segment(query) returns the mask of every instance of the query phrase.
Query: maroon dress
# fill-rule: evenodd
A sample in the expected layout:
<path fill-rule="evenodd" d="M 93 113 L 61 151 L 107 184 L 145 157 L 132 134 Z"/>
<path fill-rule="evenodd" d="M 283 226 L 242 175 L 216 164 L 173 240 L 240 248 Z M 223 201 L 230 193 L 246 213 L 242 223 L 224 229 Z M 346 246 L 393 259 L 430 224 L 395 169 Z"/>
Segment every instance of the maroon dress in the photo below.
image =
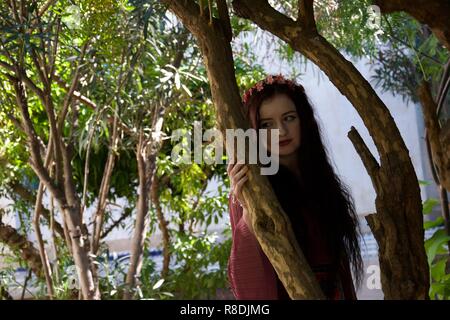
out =
<path fill-rule="evenodd" d="M 232 246 L 228 264 L 228 278 L 230 287 L 236 299 L 259 300 L 281 300 L 290 299 L 282 283 L 253 233 L 249 229 L 242 216 L 243 210 L 239 203 L 233 203 L 230 193 L 229 200 L 230 218 L 232 233 Z M 347 259 L 341 259 L 341 263 L 337 266 L 331 262 L 331 252 L 324 239 L 319 222 L 304 210 L 287 210 L 283 207 L 287 214 L 291 213 L 290 218 L 297 240 L 319 283 L 326 297 L 333 300 L 344 299 L 356 300 L 356 295 L 349 266 Z M 278 199 L 283 206 L 284 199 L 278 194 Z"/>

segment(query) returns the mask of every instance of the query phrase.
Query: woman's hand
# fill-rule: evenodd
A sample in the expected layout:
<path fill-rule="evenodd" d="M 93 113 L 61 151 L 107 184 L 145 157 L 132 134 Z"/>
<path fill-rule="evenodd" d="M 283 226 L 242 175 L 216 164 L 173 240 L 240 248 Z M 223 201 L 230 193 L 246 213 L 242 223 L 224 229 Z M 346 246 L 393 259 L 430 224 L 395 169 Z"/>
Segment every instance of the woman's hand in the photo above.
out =
<path fill-rule="evenodd" d="M 242 187 L 244 183 L 248 180 L 248 171 L 249 169 L 247 165 L 243 164 L 236 163 L 236 164 L 229 163 L 227 168 L 227 172 L 230 178 L 231 183 L 231 191 L 234 198 L 239 202 L 243 209 L 243 215 L 242 217 L 249 230 L 253 233 L 253 229 L 248 217 L 248 212 L 246 208 L 243 204 L 244 203 L 242 193 Z"/>
<path fill-rule="evenodd" d="M 242 187 L 244 183 L 248 180 L 248 166 L 242 163 L 229 163 L 227 168 L 227 172 L 230 178 L 230 186 L 233 197 L 238 200 L 241 206 L 245 209 L 244 204 L 242 193 Z"/>

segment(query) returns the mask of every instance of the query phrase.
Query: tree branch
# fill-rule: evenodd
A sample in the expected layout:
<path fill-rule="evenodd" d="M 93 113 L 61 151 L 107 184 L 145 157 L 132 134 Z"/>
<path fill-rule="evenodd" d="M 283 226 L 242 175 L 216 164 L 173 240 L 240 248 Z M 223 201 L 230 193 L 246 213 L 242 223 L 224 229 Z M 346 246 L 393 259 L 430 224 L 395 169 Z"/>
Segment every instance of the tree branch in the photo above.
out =
<path fill-rule="evenodd" d="M 220 20 L 224 30 L 224 34 L 226 35 L 226 40 L 229 42 L 233 41 L 232 40 L 232 30 L 228 8 L 226 0 L 216 0 L 217 2 L 218 11 L 219 17 Z"/>
<path fill-rule="evenodd" d="M 432 96 L 428 82 L 423 81 L 419 87 L 418 92 L 418 96 L 421 102 L 427 134 L 432 156 L 432 162 L 430 165 L 436 164 L 438 178 L 441 184 L 448 190 L 450 190 L 450 170 L 448 162 L 448 156 L 446 160 L 440 141 L 440 127 L 438 121 L 436 112 L 437 106 Z"/>
<path fill-rule="evenodd" d="M 428 25 L 439 40 L 449 51 L 450 49 L 450 24 L 447 22 L 450 21 L 450 1 L 446 0 L 437 0 L 433 1 L 421 0 L 373 0 L 374 4 L 380 6 L 381 12 L 386 14 L 399 11 L 404 11 L 419 21 L 420 23 Z"/>
<path fill-rule="evenodd" d="M 348 133 L 348 137 L 351 141 L 354 147 L 362 161 L 368 173 L 372 180 L 372 182 L 377 193 L 378 193 L 382 190 L 379 178 L 379 171 L 380 167 L 377 161 L 370 151 L 362 138 L 359 133 L 353 125 Z"/>
<path fill-rule="evenodd" d="M 31 204 L 36 202 L 35 198 L 30 191 L 21 184 L 18 182 L 14 182 L 9 185 L 10 188 L 24 200 Z M 64 239 L 64 231 L 62 226 L 56 221 L 53 222 L 55 230 L 59 235 L 60 237 Z M 42 214 L 46 220 L 50 222 L 51 220 L 50 213 L 47 209 L 43 208 Z"/>
<path fill-rule="evenodd" d="M 50 191 L 61 204 L 63 206 L 66 204 L 64 196 L 62 192 L 54 185 L 52 180 L 47 170 L 42 163 L 42 159 L 40 155 L 40 149 L 38 139 L 28 111 L 28 106 L 25 89 L 20 81 L 14 81 L 13 83 L 16 93 L 16 101 L 20 109 L 22 115 L 23 125 L 25 130 L 28 137 L 30 149 L 31 157 L 31 165 L 36 173 Z"/>
<path fill-rule="evenodd" d="M 17 230 L 10 226 L 2 223 L 0 218 L 0 241 L 4 243 L 10 247 L 14 252 L 19 252 L 22 259 L 26 261 L 29 266 L 33 271 L 39 278 L 43 278 L 43 268 L 38 250 L 34 246 L 32 242 L 28 241 L 26 237 L 20 234 Z"/>
<path fill-rule="evenodd" d="M 50 7 L 51 6 L 57 2 L 57 0 L 49 0 L 39 9 L 38 16 L 42 17 L 45 13 Z"/>
<path fill-rule="evenodd" d="M 315 19 L 314 16 L 313 0 L 299 0 L 298 3 L 298 16 L 297 21 L 298 25 L 305 29 L 306 30 L 314 32 L 317 32 Z"/>

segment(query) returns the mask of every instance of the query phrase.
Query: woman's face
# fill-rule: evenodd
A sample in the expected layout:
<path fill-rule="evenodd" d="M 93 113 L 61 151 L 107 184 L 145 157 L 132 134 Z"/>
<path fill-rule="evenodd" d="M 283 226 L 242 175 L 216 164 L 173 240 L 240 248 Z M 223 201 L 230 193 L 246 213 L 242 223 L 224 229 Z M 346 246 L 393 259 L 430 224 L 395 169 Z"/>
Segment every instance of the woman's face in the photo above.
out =
<path fill-rule="evenodd" d="M 267 133 L 268 135 L 268 144 L 267 148 L 270 152 L 271 141 L 270 134 L 270 130 L 275 129 L 279 129 L 279 156 L 287 156 L 292 154 L 299 148 L 301 139 L 300 134 L 300 120 L 294 103 L 288 95 L 284 94 L 277 94 L 272 97 L 263 101 L 260 107 L 259 112 L 260 119 L 259 124 L 259 129 L 269 129 Z"/>

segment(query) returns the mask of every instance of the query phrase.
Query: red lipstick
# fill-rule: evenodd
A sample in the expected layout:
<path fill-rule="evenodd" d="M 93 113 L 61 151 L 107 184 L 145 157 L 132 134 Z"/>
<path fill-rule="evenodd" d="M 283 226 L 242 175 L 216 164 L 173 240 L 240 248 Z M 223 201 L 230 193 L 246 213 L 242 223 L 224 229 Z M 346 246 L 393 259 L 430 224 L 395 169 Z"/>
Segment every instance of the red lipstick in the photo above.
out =
<path fill-rule="evenodd" d="M 281 141 L 279 143 L 280 146 L 285 146 L 289 144 L 292 140 L 293 139 L 289 139 Z"/>

